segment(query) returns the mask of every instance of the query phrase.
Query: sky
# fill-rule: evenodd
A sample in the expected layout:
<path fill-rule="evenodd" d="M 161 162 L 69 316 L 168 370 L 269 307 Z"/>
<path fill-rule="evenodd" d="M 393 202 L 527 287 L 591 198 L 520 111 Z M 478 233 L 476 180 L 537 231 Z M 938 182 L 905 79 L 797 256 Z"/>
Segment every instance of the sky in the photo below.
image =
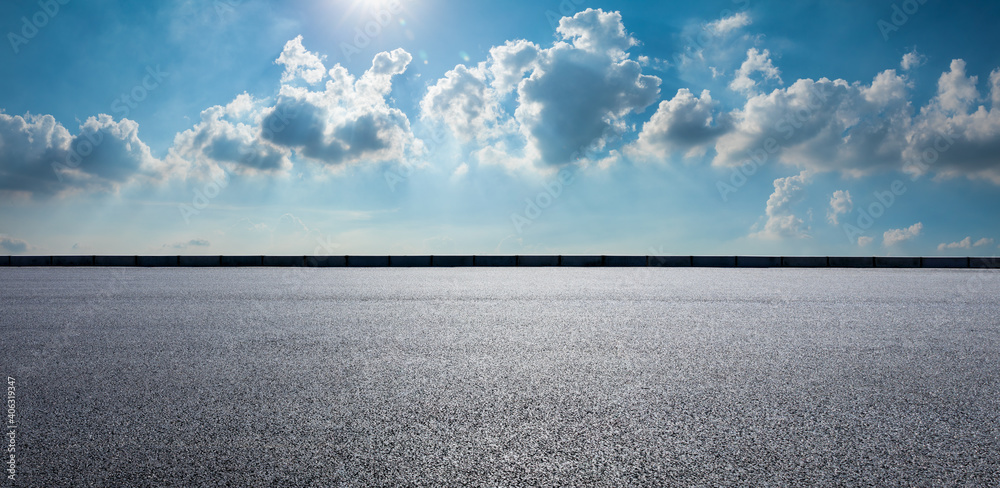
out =
<path fill-rule="evenodd" d="M 0 254 L 327 254 L 952 255 L 995 256 L 1000 241 L 1000 69 L 1000 2 L 944 0 L 712 1 L 201 0 L 197 1 L 19 0 L 0 5 Z"/>

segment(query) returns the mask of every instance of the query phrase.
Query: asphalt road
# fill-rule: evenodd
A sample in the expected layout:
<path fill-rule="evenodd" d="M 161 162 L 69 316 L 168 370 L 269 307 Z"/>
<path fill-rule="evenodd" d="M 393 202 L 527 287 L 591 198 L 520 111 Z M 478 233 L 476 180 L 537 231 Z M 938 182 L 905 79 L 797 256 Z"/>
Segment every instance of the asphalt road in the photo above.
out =
<path fill-rule="evenodd" d="M 0 269 L 0 374 L 16 379 L 16 483 L 4 478 L 1 487 L 123 486 L 1000 486 L 1000 272 L 983 270 L 599 269 Z"/>

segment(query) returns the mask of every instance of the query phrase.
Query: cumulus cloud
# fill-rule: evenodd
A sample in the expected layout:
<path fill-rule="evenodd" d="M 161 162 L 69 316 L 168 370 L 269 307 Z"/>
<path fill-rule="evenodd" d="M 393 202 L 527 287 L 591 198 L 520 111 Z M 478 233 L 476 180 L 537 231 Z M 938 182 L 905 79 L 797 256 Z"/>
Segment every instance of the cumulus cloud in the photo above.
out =
<path fill-rule="evenodd" d="M 0 235 L 0 248 L 5 252 L 12 254 L 17 254 L 25 252 L 31 247 L 26 241 L 14 238 L 1 234 Z"/>
<path fill-rule="evenodd" d="M 981 238 L 973 244 L 973 247 L 978 247 L 991 246 L 995 243 L 994 239 L 990 238 Z"/>
<path fill-rule="evenodd" d="M 716 140 L 714 165 L 731 166 L 752 159 L 761 164 L 774 160 L 793 166 L 802 166 L 815 171 L 838 171 L 857 176 L 880 169 L 901 167 L 901 154 L 907 142 L 910 113 L 905 81 L 892 70 L 887 70 L 876 77 L 870 85 L 822 78 L 817 81 L 802 78 L 788 87 L 751 97 L 742 109 L 732 112 L 733 129 Z"/>
<path fill-rule="evenodd" d="M 810 183 L 811 177 L 807 171 L 803 171 L 799 175 L 776 179 L 774 183 L 774 191 L 767 202 L 766 211 L 766 220 L 762 230 L 751 234 L 751 237 L 766 239 L 779 239 L 791 237 L 800 238 L 810 237 L 802 228 L 805 223 L 795 215 L 792 207 L 804 199 L 805 186 Z"/>
<path fill-rule="evenodd" d="M 489 68 L 493 78 L 492 86 L 498 94 L 504 95 L 514 90 L 521 81 L 526 73 L 533 68 L 535 62 L 542 50 L 535 44 L 522 39 L 517 41 L 508 41 L 502 46 L 493 47 L 490 51 L 490 56 L 493 61 Z"/>
<path fill-rule="evenodd" d="M 487 141 L 495 137 L 495 130 L 502 112 L 496 94 L 487 79 L 487 71 L 480 68 L 469 68 L 461 64 L 449 72 L 434 85 L 430 87 L 427 94 L 421 102 L 422 113 L 425 118 L 444 123 L 452 130 L 457 137 L 465 141 L 478 139 Z"/>
<path fill-rule="evenodd" d="M 653 155 L 665 155 L 677 151 L 683 152 L 690 156 L 703 155 L 711 143 L 721 134 L 728 130 L 728 122 L 724 117 L 721 121 L 716 113 L 717 103 L 713 100 L 709 91 L 705 89 L 697 99 L 687 88 L 681 88 L 673 99 L 662 101 L 651 119 L 644 124 L 635 147 L 631 148 L 633 153 Z"/>
<path fill-rule="evenodd" d="M 0 112 L 0 191 L 17 192 L 47 196 L 82 191 L 117 191 L 125 184 L 139 180 L 156 180 L 164 178 L 168 172 L 163 163 L 152 156 L 149 147 L 138 137 L 138 123 L 127 119 L 116 121 L 106 114 L 88 118 L 80 127 L 78 134 L 74 136 L 50 115 L 35 115 L 13 116 Z"/>
<path fill-rule="evenodd" d="M 263 116 L 261 137 L 276 146 L 294 150 L 298 154 L 316 162 L 335 167 L 350 163 L 400 161 L 421 147 L 412 134 L 408 118 L 402 111 L 389 105 L 386 98 L 391 91 L 393 76 L 403 73 L 413 57 L 401 48 L 390 52 L 379 53 L 374 59 L 372 67 L 356 80 L 339 64 L 330 70 L 324 91 L 312 91 L 307 88 L 283 85 L 275 106 Z"/>
<path fill-rule="evenodd" d="M 926 61 L 926 57 L 920 54 L 915 50 L 904 55 L 901 62 L 901 67 L 904 71 L 908 71 L 916 68 L 923 65 Z"/>
<path fill-rule="evenodd" d="M 885 232 L 883 236 L 883 242 L 885 247 L 890 247 L 912 239 L 920 235 L 923 228 L 923 224 L 919 222 L 909 227 L 902 229 L 892 229 Z"/>
<path fill-rule="evenodd" d="M 462 140 L 477 140 L 481 145 L 476 153 L 481 163 L 497 162 L 511 166 L 513 159 L 522 162 L 527 159 L 539 167 L 567 165 L 590 151 L 604 149 L 608 141 L 628 130 L 624 119 L 628 114 L 642 112 L 659 97 L 660 78 L 643 74 L 640 64 L 628 58 L 628 49 L 637 43 L 626 31 L 619 13 L 590 9 L 562 19 L 557 30 L 561 39 L 549 48 L 541 48 L 526 41 L 514 41 L 492 49 L 489 61 L 473 67 L 458 66 L 432 86 L 421 103 L 422 117 L 446 124 Z M 505 101 L 514 107 L 513 114 L 501 109 Z"/>
<path fill-rule="evenodd" d="M 874 242 L 874 238 L 866 236 L 861 236 L 859 237 L 858 238 L 858 243 L 859 247 L 864 248 L 873 243 Z"/>
<path fill-rule="evenodd" d="M 729 86 L 732 90 L 749 94 L 755 92 L 758 85 L 757 81 L 753 80 L 750 76 L 756 73 L 760 73 L 764 80 L 773 80 L 780 84 L 782 83 L 779 70 L 774 66 L 770 56 L 770 51 L 766 49 L 759 51 L 755 48 L 750 48 L 747 52 L 747 58 L 736 72 L 736 76 Z"/>
<path fill-rule="evenodd" d="M 219 163 L 229 170 L 239 173 L 276 172 L 291 169 L 290 151 L 265 142 L 260 136 L 260 124 L 266 109 L 263 103 L 244 93 L 225 107 L 216 106 L 203 111 L 201 115 L 202 120 L 191 129 L 176 135 L 170 157 L 190 162 L 201 168 L 210 168 Z"/>
<path fill-rule="evenodd" d="M 916 121 L 910 138 L 911 142 L 904 154 L 907 171 L 917 176 L 933 171 L 945 177 L 959 176 L 987 179 L 1000 185 L 1000 160 L 996 156 L 1000 151 L 1000 105 L 994 102 L 1000 97 L 1000 77 L 995 70 L 990 78 L 990 109 L 980 103 L 986 100 L 977 89 L 978 77 L 966 75 L 966 63 L 961 60 L 953 60 L 949 70 L 939 78 L 937 95 L 921 111 Z"/>
<path fill-rule="evenodd" d="M 311 84 L 319 83 L 324 77 L 326 69 L 322 61 L 326 58 L 307 51 L 303 45 L 303 36 L 299 35 L 295 39 L 288 41 L 279 57 L 274 63 L 286 66 L 282 77 L 281 82 L 291 82 L 299 78 Z"/>
<path fill-rule="evenodd" d="M 624 58 L 627 50 L 638 42 L 626 32 L 620 12 L 605 12 L 599 9 L 588 9 L 571 17 L 565 17 L 560 20 L 557 32 L 566 40 L 571 42 L 575 48 L 581 51 L 605 54 L 614 59 Z"/>
<path fill-rule="evenodd" d="M 403 49 L 376 54 L 369 69 L 357 79 L 338 63 L 327 72 L 322 57 L 303 49 L 301 36 L 288 42 L 277 62 L 286 66 L 278 96 L 272 104 L 243 94 L 226 106 L 215 106 L 202 113 L 202 121 L 193 128 L 178 135 L 171 150 L 171 160 L 184 161 L 209 169 L 221 167 L 241 173 L 277 173 L 290 171 L 296 156 L 330 167 L 341 167 L 345 164 L 402 161 L 420 152 L 423 144 L 413 136 L 408 118 L 402 111 L 389 105 L 387 98 L 392 89 L 392 78 L 405 72 L 413 57 Z M 325 85 L 319 91 L 311 87 L 325 80 Z M 306 81 L 305 87 L 296 81 Z"/>
<path fill-rule="evenodd" d="M 830 202 L 830 209 L 828 210 L 827 217 L 829 222 L 834 225 L 839 225 L 839 216 L 849 213 L 853 210 L 853 203 L 851 195 L 849 191 L 838 190 L 833 193 Z"/>

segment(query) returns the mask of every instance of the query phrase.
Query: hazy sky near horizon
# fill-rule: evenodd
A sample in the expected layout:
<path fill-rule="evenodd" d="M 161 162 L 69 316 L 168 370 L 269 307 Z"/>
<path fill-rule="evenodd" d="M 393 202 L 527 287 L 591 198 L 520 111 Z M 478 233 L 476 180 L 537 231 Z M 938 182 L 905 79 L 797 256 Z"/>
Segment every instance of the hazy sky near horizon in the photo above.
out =
<path fill-rule="evenodd" d="M 20 0 L 0 3 L 0 254 L 642 254 L 997 255 L 1000 238 L 1000 33 L 1000 4 L 990 1 L 944 2 L 939 0 L 762 2 L 752 0 L 678 1 L 215 0 L 205 1 Z"/>

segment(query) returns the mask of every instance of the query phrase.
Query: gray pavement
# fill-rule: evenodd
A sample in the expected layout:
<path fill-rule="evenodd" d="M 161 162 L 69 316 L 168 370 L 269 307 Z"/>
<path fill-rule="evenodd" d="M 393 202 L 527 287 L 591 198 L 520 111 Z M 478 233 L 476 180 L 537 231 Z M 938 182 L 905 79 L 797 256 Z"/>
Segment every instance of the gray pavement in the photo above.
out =
<path fill-rule="evenodd" d="M 486 269 L 281 269 L 1 268 L 0 273 L 0 374 L 17 379 L 17 480 L 0 486 L 937 486 L 999 486 L 1000 475 L 1000 272 L 990 270 L 782 269 L 606 269 L 520 268 Z"/>

